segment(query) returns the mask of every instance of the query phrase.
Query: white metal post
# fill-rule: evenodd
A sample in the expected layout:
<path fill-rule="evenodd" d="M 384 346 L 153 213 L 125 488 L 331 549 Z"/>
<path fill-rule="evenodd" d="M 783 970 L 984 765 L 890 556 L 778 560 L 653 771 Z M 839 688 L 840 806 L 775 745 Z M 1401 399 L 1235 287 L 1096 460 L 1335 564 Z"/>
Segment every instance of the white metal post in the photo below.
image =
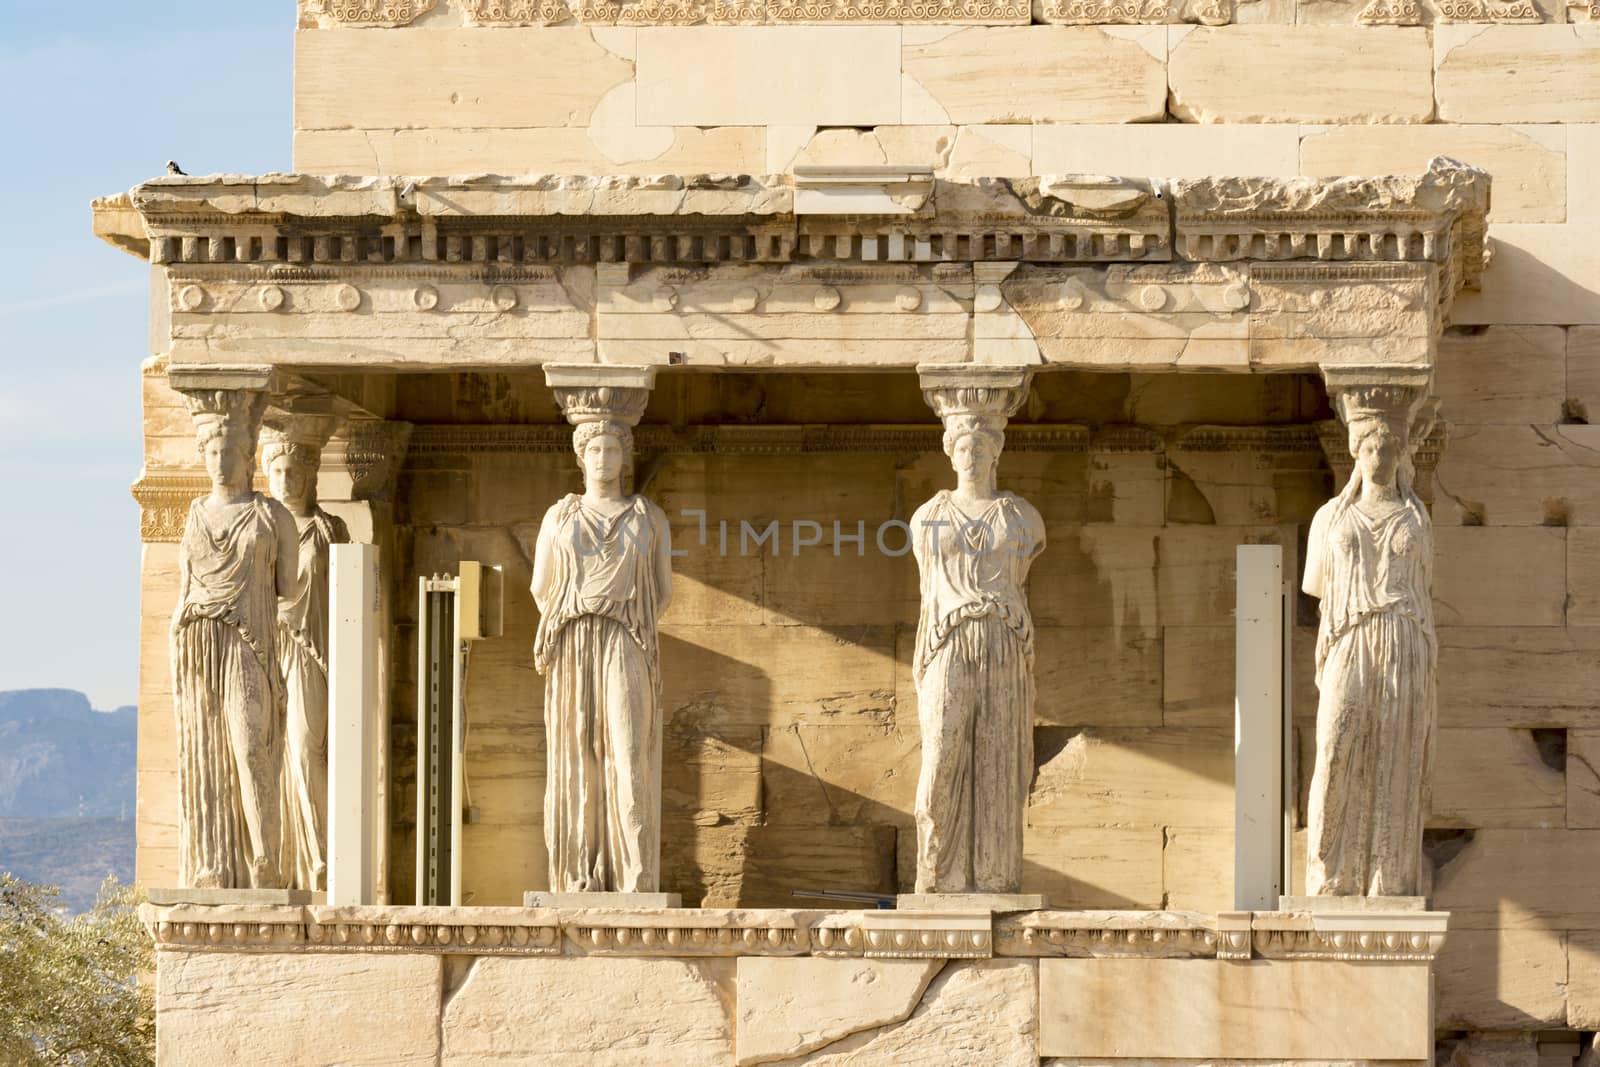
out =
<path fill-rule="evenodd" d="M 376 899 L 374 849 L 377 793 L 374 761 L 375 709 L 381 706 L 379 687 L 380 625 L 381 611 L 378 555 L 376 546 L 368 544 L 336 544 L 330 547 L 330 576 L 327 899 L 331 905 L 370 904 Z"/>
<path fill-rule="evenodd" d="M 1237 547 L 1235 754 L 1235 830 L 1234 905 L 1236 910 L 1275 910 L 1282 892 L 1283 748 L 1283 551 L 1277 545 L 1242 545 Z"/>

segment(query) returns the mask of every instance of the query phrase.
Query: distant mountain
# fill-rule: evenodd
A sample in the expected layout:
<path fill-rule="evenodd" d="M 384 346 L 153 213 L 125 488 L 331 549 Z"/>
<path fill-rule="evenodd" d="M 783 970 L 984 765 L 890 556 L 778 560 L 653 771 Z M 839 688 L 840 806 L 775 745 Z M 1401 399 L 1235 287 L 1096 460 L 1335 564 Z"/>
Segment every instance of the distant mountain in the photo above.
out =
<path fill-rule="evenodd" d="M 46 689 L 0 692 L 0 867 L 25 880 L 62 887 L 62 903 L 79 912 L 93 903 L 97 888 L 109 872 L 125 883 L 133 880 L 135 836 L 135 780 L 136 708 L 124 707 L 108 712 L 95 711 L 84 694 L 69 690 Z"/>
<path fill-rule="evenodd" d="M 99 888 L 109 873 L 125 884 L 133 882 L 135 851 L 135 825 L 132 818 L 70 818 L 0 819 L 0 868 L 26 881 L 61 888 L 59 902 L 75 913 L 88 910 L 96 900 Z"/>
<path fill-rule="evenodd" d="M 85 694 L 69 690 L 45 689 L 0 692 L 0 817 L 19 818 L 75 817 L 94 816 L 131 819 L 134 809 L 135 785 L 136 708 L 126 706 L 107 713 L 93 710 Z"/>

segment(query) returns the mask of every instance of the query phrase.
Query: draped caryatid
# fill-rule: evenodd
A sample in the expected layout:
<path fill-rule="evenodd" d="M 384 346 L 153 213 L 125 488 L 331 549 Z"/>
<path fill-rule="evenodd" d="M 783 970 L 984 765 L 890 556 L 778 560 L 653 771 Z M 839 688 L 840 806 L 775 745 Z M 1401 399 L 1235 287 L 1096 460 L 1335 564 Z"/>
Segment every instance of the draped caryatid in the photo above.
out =
<path fill-rule="evenodd" d="M 189 394 L 201 451 L 214 486 L 210 495 L 192 502 L 179 549 L 179 601 L 172 622 L 171 650 L 180 780 L 180 868 L 184 885 L 205 888 L 282 888 L 282 761 L 286 696 L 276 652 L 278 598 L 299 596 L 298 537 L 293 518 L 279 502 L 251 490 L 250 470 L 265 396 L 230 389 Z"/>
<path fill-rule="evenodd" d="M 1023 498 L 995 488 L 1006 422 L 1025 400 L 1031 375 L 1025 368 L 919 367 L 925 397 L 944 423 L 943 448 L 957 477 L 955 490 L 941 490 L 917 509 L 912 518 L 912 545 L 920 577 L 920 612 L 913 661 L 921 736 L 921 763 L 915 805 L 917 849 L 916 893 L 1018 893 L 1022 885 L 1024 809 L 1033 773 L 1034 631 L 1025 588 L 1030 567 L 1046 544 L 1041 514 Z"/>
<path fill-rule="evenodd" d="M 671 598 L 670 536 L 664 511 L 646 498 L 621 491 L 634 454 L 631 427 L 643 409 L 651 372 L 640 373 L 635 387 L 564 386 L 560 370 L 546 368 L 564 411 L 576 424 L 572 443 L 585 479 L 585 493 L 566 495 L 548 510 L 540 526 L 534 557 L 532 593 L 541 615 L 533 648 L 536 669 L 545 676 L 546 794 L 544 818 L 550 889 L 559 892 L 653 892 L 659 889 L 662 725 L 657 621 Z M 594 373 L 588 368 L 575 368 L 580 379 Z"/>
<path fill-rule="evenodd" d="M 1431 602 L 1432 534 L 1428 513 L 1411 485 L 1410 443 L 1414 438 L 1409 422 L 1416 395 L 1408 390 L 1374 387 L 1340 394 L 1354 466 L 1348 485 L 1316 513 L 1310 531 L 1303 589 L 1322 601 L 1315 674 L 1319 690 L 1315 760 L 1309 796 L 1306 891 L 1313 895 L 1416 896 L 1422 893 L 1422 839 L 1435 734 L 1437 646 Z"/>

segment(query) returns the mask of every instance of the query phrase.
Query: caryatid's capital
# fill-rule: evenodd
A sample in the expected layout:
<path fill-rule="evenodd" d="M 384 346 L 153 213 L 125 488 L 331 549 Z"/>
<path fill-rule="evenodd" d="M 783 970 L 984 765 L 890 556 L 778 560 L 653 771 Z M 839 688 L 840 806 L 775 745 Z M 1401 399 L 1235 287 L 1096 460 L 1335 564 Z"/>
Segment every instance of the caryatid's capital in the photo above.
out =
<path fill-rule="evenodd" d="M 1341 420 L 1347 425 L 1354 421 L 1381 419 L 1409 430 L 1429 393 L 1432 381 L 1432 367 L 1411 365 L 1357 364 L 1353 365 L 1331 365 L 1323 367 L 1323 375 L 1330 399 Z"/>
<path fill-rule="evenodd" d="M 1429 366 L 1395 366 L 1378 364 L 1365 365 L 1325 366 L 1323 373 L 1330 399 L 1346 432 L 1350 449 L 1361 434 L 1375 422 L 1384 424 L 1405 446 L 1408 463 L 1417 463 L 1417 451 L 1432 435 L 1438 420 L 1438 398 L 1431 395 L 1433 369 Z M 1329 448 L 1329 458 L 1337 475 L 1346 476 L 1349 466 L 1347 457 Z M 1429 469 L 1437 459 L 1436 454 L 1428 462 Z"/>
<path fill-rule="evenodd" d="M 652 366 L 589 364 L 546 364 L 544 368 L 546 383 L 553 391 L 557 402 L 569 422 L 575 426 L 595 422 L 614 422 L 630 427 L 636 426 L 644 413 L 654 382 L 656 368 Z"/>
<path fill-rule="evenodd" d="M 276 373 L 268 366 L 174 366 L 168 370 L 168 384 L 182 396 L 199 433 L 219 432 L 247 443 L 252 453 L 270 395 L 277 383 Z"/>
<path fill-rule="evenodd" d="M 271 449 L 311 461 L 318 460 L 338 425 L 337 417 L 329 414 L 294 411 L 275 407 L 268 410 L 263 420 L 261 439 L 263 450 L 262 462 L 264 466 L 270 462 L 266 450 Z"/>
<path fill-rule="evenodd" d="M 959 422 L 973 423 L 997 432 L 1003 430 L 1008 420 L 1022 408 L 1028 396 L 1033 371 L 1028 367 L 982 366 L 966 364 L 924 364 L 917 366 L 919 381 L 926 402 L 949 429 Z"/>

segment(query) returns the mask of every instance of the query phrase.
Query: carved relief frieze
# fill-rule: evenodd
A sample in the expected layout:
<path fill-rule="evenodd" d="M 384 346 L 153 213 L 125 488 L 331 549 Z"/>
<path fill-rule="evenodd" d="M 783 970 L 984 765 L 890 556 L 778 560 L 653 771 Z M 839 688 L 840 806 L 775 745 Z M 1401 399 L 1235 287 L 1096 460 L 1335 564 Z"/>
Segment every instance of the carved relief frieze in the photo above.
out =
<path fill-rule="evenodd" d="M 1254 955 L 1268 959 L 1306 959 L 1348 961 L 1425 962 L 1433 960 L 1442 947 L 1446 938 L 1447 916 L 1443 913 L 1416 911 L 1359 911 L 1351 912 L 1321 912 L 1313 914 L 1283 912 L 1255 914 L 1252 925 Z"/>
<path fill-rule="evenodd" d="M 472 0 L 464 6 L 468 19 L 474 24 L 486 26 L 535 26 L 556 24 L 572 18 L 572 10 L 560 0 Z"/>
<path fill-rule="evenodd" d="M 141 919 L 162 951 L 416 953 L 470 955 L 590 955 L 693 958 L 757 956 L 802 956 L 931 959 L 1038 958 L 1042 957 L 1314 960 L 1406 963 L 1432 961 L 1445 942 L 1447 915 L 1422 911 L 1299 912 L 1039 911 L 1004 914 L 981 912 L 674 909 L 655 912 L 590 909 L 449 908 L 390 906 L 145 905 L 140 909 Z"/>
<path fill-rule="evenodd" d="M 652 917 L 647 921 L 613 923 L 596 920 L 581 920 L 564 926 L 567 938 L 574 947 L 585 954 L 644 956 L 792 956 L 805 954 L 809 947 L 808 931 L 800 927 L 747 925 L 735 922 L 708 925 L 698 922 L 677 922 L 669 916 Z"/>
<path fill-rule="evenodd" d="M 1102 269 L 1020 269 L 1000 286 L 1007 301 L 1026 315 L 1030 311 L 1063 316 L 1065 320 L 1092 315 L 1145 316 L 1200 312 L 1229 317 L 1252 306 L 1251 274 L 1239 267 L 1210 263 L 1133 265 L 1115 264 Z"/>
<path fill-rule="evenodd" d="M 1258 930 L 1254 934 L 1254 951 L 1257 956 L 1269 959 L 1316 959 L 1354 961 L 1432 961 L 1442 947 L 1445 937 L 1443 932 L 1404 932 L 1373 930 L 1364 931 Z"/>
<path fill-rule="evenodd" d="M 140 536 L 143 543 L 176 543 L 181 539 L 189 511 L 194 500 L 209 493 L 213 483 L 204 471 L 146 469 L 131 487 L 132 494 L 140 507 Z"/>
<path fill-rule="evenodd" d="M 684 25 L 702 23 L 746 25 L 759 24 L 842 23 L 852 24 L 913 23 L 1025 24 L 1032 19 L 1029 0 L 573 0 L 570 6 L 560 0 L 476 0 L 466 10 L 471 23 L 487 26 L 526 26 L 549 25 L 572 19 L 582 23 L 629 26 Z"/>
<path fill-rule="evenodd" d="M 1039 22 L 1075 25 L 1152 24 L 1196 23 L 1211 26 L 1224 25 L 1233 22 L 1234 7 L 1233 0 L 1043 0 L 1038 10 Z"/>
<path fill-rule="evenodd" d="M 701 0 L 583 0 L 576 14 L 583 23 L 626 26 L 658 26 L 691 25 L 707 21 L 706 4 Z"/>
<path fill-rule="evenodd" d="M 144 905 L 140 917 L 160 948 L 199 951 L 407 952 L 468 953 L 475 955 L 558 955 L 562 949 L 561 929 L 552 913 L 505 908 L 443 909 L 439 908 L 335 907 L 211 907 L 184 905 L 162 908 Z"/>
<path fill-rule="evenodd" d="M 1217 924 L 1214 916 L 1177 912 L 1045 912 L 1003 918 L 996 922 L 995 934 L 998 954 L 1010 956 L 1137 957 L 1152 958 L 1208 958 L 1217 956 Z"/>
<path fill-rule="evenodd" d="M 955 958 L 984 959 L 994 956 L 993 920 L 990 913 L 910 911 L 862 911 L 823 918 L 810 932 L 810 952 L 820 956 L 855 956 L 868 958 L 943 959 Z"/>
<path fill-rule="evenodd" d="M 1366 25 L 1388 25 L 1411 26 L 1433 23 L 1541 23 L 1547 20 L 1542 12 L 1529 0 L 1370 0 L 1355 17 L 1358 23 Z"/>
<path fill-rule="evenodd" d="M 1544 17 L 1531 0 L 1434 0 L 1437 6 L 1438 18 L 1440 22 L 1539 23 L 1544 21 Z"/>
<path fill-rule="evenodd" d="M 434 9 L 439 0 L 302 0 L 300 20 L 302 27 L 334 28 L 339 27 L 404 27 Z"/>
<path fill-rule="evenodd" d="M 1039 6 L 1027 0 L 570 0 L 467 0 L 459 6 L 469 25 L 485 27 L 549 26 L 571 21 L 589 24 L 636 26 L 688 25 L 703 22 L 726 24 L 883 23 L 910 24 L 1026 24 L 1031 21 L 1085 25 L 1192 23 L 1219 25 L 1232 21 L 1234 0 L 1047 0 Z M 438 7 L 438 0 L 302 0 L 301 26 L 305 28 L 403 27 Z"/>
<path fill-rule="evenodd" d="M 1423 13 L 1418 0 L 1370 0 L 1355 17 L 1357 22 L 1366 25 L 1385 25 L 1408 26 L 1420 25 L 1423 21 Z"/>
<path fill-rule="evenodd" d="M 770 21 L 778 23 L 940 23 L 1025 24 L 1031 20 L 1030 0 L 768 0 L 767 11 Z"/>

